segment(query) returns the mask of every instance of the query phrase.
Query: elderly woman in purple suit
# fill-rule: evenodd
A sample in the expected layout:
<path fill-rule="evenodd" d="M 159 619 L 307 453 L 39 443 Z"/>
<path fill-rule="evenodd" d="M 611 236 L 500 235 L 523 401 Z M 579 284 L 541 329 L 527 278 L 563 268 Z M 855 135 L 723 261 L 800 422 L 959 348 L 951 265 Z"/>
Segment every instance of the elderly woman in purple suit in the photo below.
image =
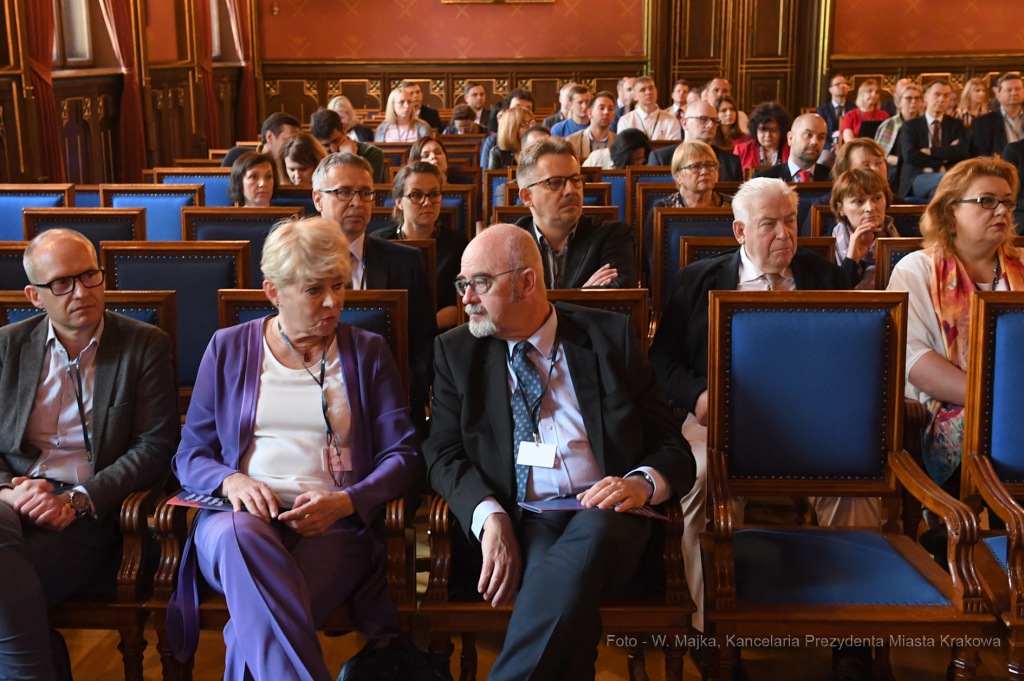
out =
<path fill-rule="evenodd" d="M 424 472 L 397 365 L 382 337 L 338 321 L 350 275 L 349 245 L 337 224 L 319 217 L 279 223 L 266 239 L 261 262 L 265 292 L 278 314 L 216 332 L 203 358 L 173 468 L 185 490 L 228 497 L 234 512 L 200 511 L 183 556 L 177 591 L 168 609 L 167 631 L 173 652 L 181 661 L 194 654 L 198 639 L 198 571 L 212 588 L 225 596 L 231 618 L 223 633 L 227 649 L 225 679 L 331 680 L 315 631 L 337 607 L 348 602 L 357 631 L 368 637 L 397 636 L 397 613 L 386 591 L 386 543 L 381 512 L 387 501 L 411 489 Z"/>

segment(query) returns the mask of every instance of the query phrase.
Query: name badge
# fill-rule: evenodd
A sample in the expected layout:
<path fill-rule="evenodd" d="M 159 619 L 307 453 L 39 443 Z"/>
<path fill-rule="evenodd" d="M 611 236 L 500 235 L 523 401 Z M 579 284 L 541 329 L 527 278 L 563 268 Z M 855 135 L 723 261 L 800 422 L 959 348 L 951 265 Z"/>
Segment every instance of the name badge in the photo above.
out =
<path fill-rule="evenodd" d="M 518 465 L 536 466 L 546 468 L 554 468 L 557 447 L 553 444 L 548 444 L 523 441 L 519 446 L 517 461 Z"/>

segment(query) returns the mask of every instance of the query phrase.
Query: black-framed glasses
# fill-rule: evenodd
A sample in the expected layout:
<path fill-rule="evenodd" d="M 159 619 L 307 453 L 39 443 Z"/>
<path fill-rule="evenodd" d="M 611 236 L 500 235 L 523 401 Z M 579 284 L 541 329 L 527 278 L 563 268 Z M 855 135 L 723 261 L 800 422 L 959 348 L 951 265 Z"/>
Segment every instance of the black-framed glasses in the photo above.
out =
<path fill-rule="evenodd" d="M 426 198 L 431 204 L 435 204 L 441 202 L 444 196 L 443 192 L 436 190 L 426 193 L 417 190 L 413 190 L 408 194 L 403 195 L 402 197 L 418 204 L 422 204 Z"/>
<path fill-rule="evenodd" d="M 47 283 L 35 284 L 31 285 L 42 288 L 48 288 L 55 296 L 61 296 L 69 294 L 73 292 L 76 285 L 76 281 L 80 281 L 84 288 L 94 288 L 103 284 L 105 277 L 105 270 L 102 268 L 88 270 L 77 275 L 57 278 Z"/>
<path fill-rule="evenodd" d="M 710 172 L 715 170 L 720 167 L 719 163 L 712 161 L 700 163 L 694 163 L 680 168 L 679 171 L 689 170 L 695 173 L 699 173 L 703 170 Z"/>
<path fill-rule="evenodd" d="M 1001 204 L 1009 211 L 1013 211 L 1017 209 L 1018 204 L 1016 199 L 1012 199 L 1000 200 L 990 196 L 958 200 L 958 203 L 978 203 L 983 208 L 987 210 L 995 210 Z"/>
<path fill-rule="evenodd" d="M 526 186 L 525 188 L 531 188 L 541 184 L 545 184 L 549 190 L 558 192 L 563 190 L 567 182 L 571 182 L 575 188 L 582 188 L 585 180 L 584 176 L 580 174 L 576 174 L 568 176 L 555 176 L 540 180 Z"/>
<path fill-rule="evenodd" d="M 345 202 L 350 202 L 357 194 L 363 202 L 370 202 L 374 200 L 375 194 L 375 190 L 371 189 L 366 189 L 356 190 L 345 187 L 339 187 L 341 188 L 327 189 L 320 188 L 315 190 L 323 194 L 335 194 L 338 199 Z"/>
<path fill-rule="evenodd" d="M 493 280 L 501 276 L 526 269 L 525 267 L 520 267 L 496 274 L 492 275 L 480 275 L 467 280 L 463 279 L 457 279 L 454 283 L 455 288 L 460 298 L 463 297 L 468 289 L 472 289 L 476 295 L 484 295 L 489 291 L 493 284 Z"/>
<path fill-rule="evenodd" d="M 718 118 L 700 115 L 701 116 L 686 116 L 685 118 L 688 120 L 699 120 L 702 125 L 707 125 L 712 122 L 718 123 L 719 122 Z"/>

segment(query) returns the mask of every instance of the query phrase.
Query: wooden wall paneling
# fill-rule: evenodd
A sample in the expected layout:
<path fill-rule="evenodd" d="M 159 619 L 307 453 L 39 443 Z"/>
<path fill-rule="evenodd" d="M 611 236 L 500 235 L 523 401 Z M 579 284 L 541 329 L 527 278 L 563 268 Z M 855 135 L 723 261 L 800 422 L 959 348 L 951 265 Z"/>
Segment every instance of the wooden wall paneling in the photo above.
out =
<path fill-rule="evenodd" d="M 669 77 L 658 83 L 660 98 L 667 102 L 672 82 L 680 78 L 686 78 L 693 87 L 699 87 L 712 78 L 725 74 L 733 81 L 726 71 L 727 16 L 731 8 L 730 0 L 664 0 L 669 6 L 663 10 L 668 14 L 668 44 L 664 50 L 669 62 L 666 66 L 653 61 L 651 68 L 655 73 L 668 72 Z"/>
<path fill-rule="evenodd" d="M 283 78 L 273 79 L 264 80 L 264 118 L 274 112 L 285 112 L 295 116 L 301 123 L 308 123 L 310 115 L 321 106 L 320 93 L 323 88 L 320 79 L 287 79 Z"/>
<path fill-rule="evenodd" d="M 67 181 L 76 184 L 96 184 L 120 181 L 120 142 L 118 138 L 118 111 L 123 84 L 122 75 L 119 71 L 113 74 L 78 77 L 66 77 L 57 72 L 54 78 L 54 92 L 61 129 L 62 148 Z"/>
<path fill-rule="evenodd" d="M 237 134 L 237 113 L 239 85 L 241 74 L 241 68 L 233 65 L 223 65 L 215 64 L 214 69 L 215 90 L 217 98 L 218 121 L 220 141 L 222 145 L 229 147 L 241 137 Z"/>
<path fill-rule="evenodd" d="M 196 111 L 196 103 L 193 97 L 192 76 L 193 70 L 187 67 L 177 66 L 165 68 L 153 68 L 151 72 L 148 107 L 152 113 L 148 140 L 150 147 L 148 151 L 150 167 L 171 166 L 175 158 L 198 158 L 204 155 L 199 131 L 201 124 L 201 112 Z"/>
<path fill-rule="evenodd" d="M 0 183 L 20 183 L 24 181 L 23 164 L 21 155 L 22 151 L 22 131 L 17 92 L 18 86 L 14 79 L 0 79 Z"/>
<path fill-rule="evenodd" d="M 795 5 L 797 0 L 739 0 L 740 8 L 738 70 L 739 82 L 733 85 L 734 92 L 738 91 L 746 109 L 750 109 L 762 101 L 775 100 L 781 102 L 792 113 L 800 110 L 793 98 L 792 78 L 795 67 L 794 35 Z"/>

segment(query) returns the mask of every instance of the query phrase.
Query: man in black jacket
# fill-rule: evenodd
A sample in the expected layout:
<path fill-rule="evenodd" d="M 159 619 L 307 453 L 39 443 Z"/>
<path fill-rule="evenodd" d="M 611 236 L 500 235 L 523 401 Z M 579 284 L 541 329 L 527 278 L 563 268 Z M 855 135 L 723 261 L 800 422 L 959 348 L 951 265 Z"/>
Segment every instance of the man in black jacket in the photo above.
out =
<path fill-rule="evenodd" d="M 1019 73 L 1011 72 L 1002 75 L 997 82 L 997 96 L 1000 106 L 999 110 L 980 116 L 974 120 L 970 135 L 970 157 L 989 156 L 1002 152 L 1008 143 L 1015 142 L 1024 138 L 1024 81 Z"/>
<path fill-rule="evenodd" d="M 742 182 L 744 178 L 740 158 L 731 152 L 720 149 L 713 144 L 718 124 L 718 113 L 712 105 L 702 100 L 688 105 L 682 123 L 684 141 L 702 141 L 711 146 L 715 153 L 719 164 L 719 182 Z M 653 150 L 648 157 L 648 166 L 671 166 L 672 157 L 678 145 Z"/>
<path fill-rule="evenodd" d="M 513 679 L 594 679 L 601 624 L 599 606 L 601 595 L 619 593 L 635 573 L 651 532 L 651 520 L 621 512 L 647 503 L 658 504 L 692 489 L 695 465 L 626 316 L 569 305 L 551 305 L 547 299 L 540 253 L 526 233 L 510 224 L 489 227 L 465 249 L 458 281 L 471 320 L 439 337 L 435 345 L 435 376 L 431 435 L 423 445 L 431 487 L 446 500 L 482 567 L 475 588 L 494 607 L 515 602 L 502 651 L 487 677 L 493 681 Z M 518 504 L 559 499 L 580 502 L 584 509 L 541 514 L 521 508 Z"/>
<path fill-rule="evenodd" d="M 583 200 L 583 183 L 579 163 L 570 144 L 560 137 L 547 136 L 527 146 L 520 154 L 517 172 L 520 199 L 531 211 L 531 215 L 516 222 L 537 241 L 543 258 L 543 273 L 548 288 L 557 289 L 584 288 L 634 288 L 638 285 L 635 240 L 628 225 L 624 222 L 596 220 L 582 214 Z"/>
<path fill-rule="evenodd" d="M 753 176 L 780 179 L 786 182 L 830 182 L 830 167 L 816 163 L 827 141 L 827 126 L 823 118 L 817 114 L 803 114 L 796 119 L 787 135 L 787 141 L 791 149 L 788 163 L 779 164 L 757 172 Z"/>
<path fill-rule="evenodd" d="M 955 117 L 944 115 L 952 89 L 946 81 L 937 80 L 930 83 L 925 93 L 925 114 L 904 123 L 899 135 L 900 157 L 902 165 L 898 195 L 930 199 L 944 172 L 963 159 L 969 154 L 967 133 L 962 123 Z"/>
<path fill-rule="evenodd" d="M 262 126 L 260 145 L 256 148 L 245 146 L 236 146 L 230 149 L 222 160 L 222 167 L 232 167 L 237 158 L 246 152 L 255 151 L 268 154 L 276 159 L 279 151 L 286 140 L 302 131 L 299 121 L 289 114 L 282 112 L 276 112 L 267 117 Z"/>

